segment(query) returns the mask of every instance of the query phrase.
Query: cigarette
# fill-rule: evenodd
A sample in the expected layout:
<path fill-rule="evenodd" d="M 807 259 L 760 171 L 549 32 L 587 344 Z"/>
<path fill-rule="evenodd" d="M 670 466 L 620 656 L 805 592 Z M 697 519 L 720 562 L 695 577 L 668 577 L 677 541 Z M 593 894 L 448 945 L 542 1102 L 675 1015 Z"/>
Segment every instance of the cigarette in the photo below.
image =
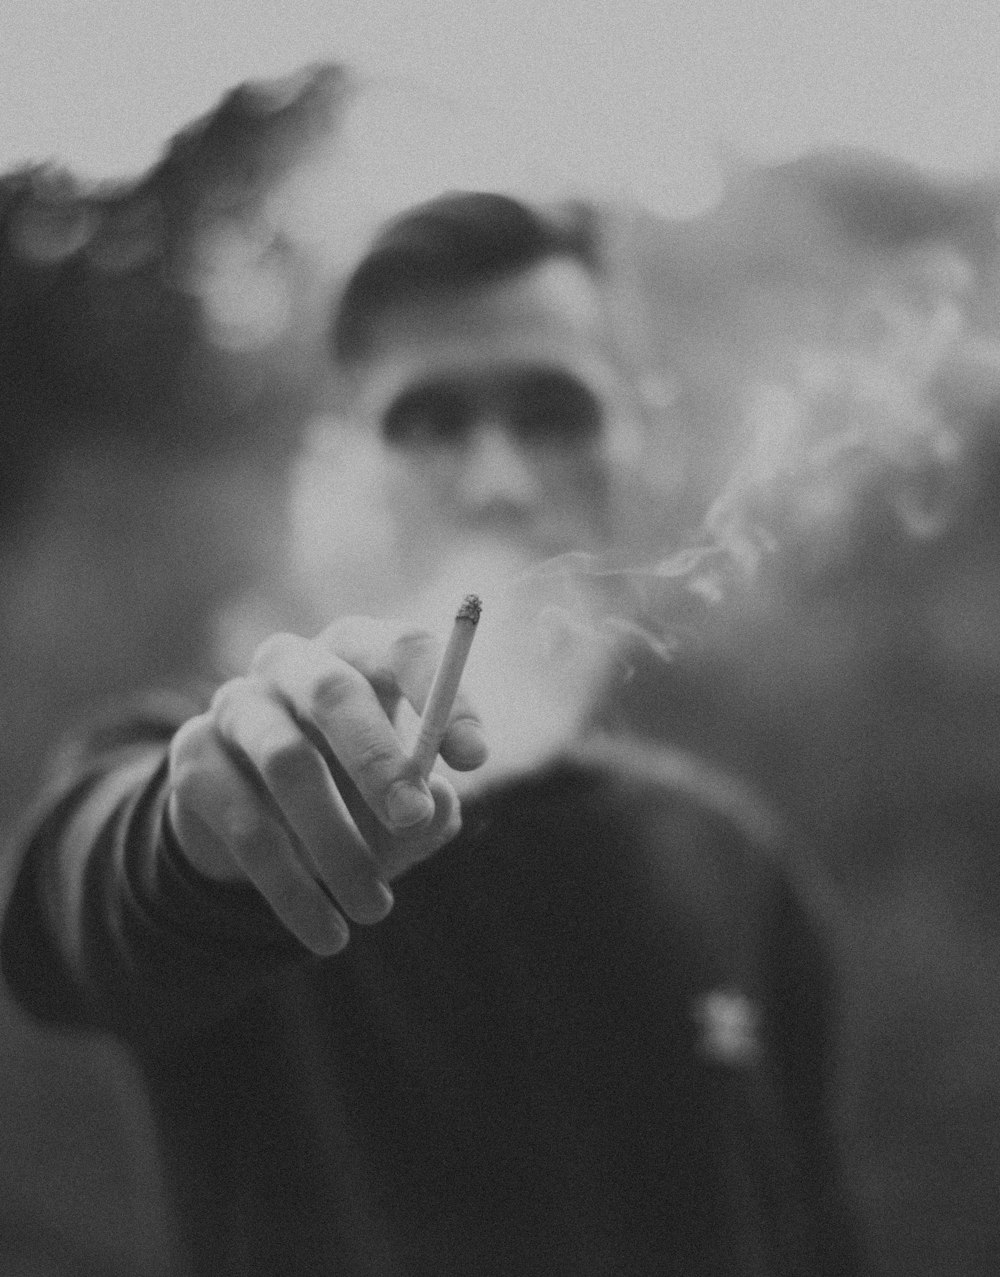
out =
<path fill-rule="evenodd" d="M 411 762 L 425 781 L 429 776 L 440 748 L 454 703 L 482 609 L 482 602 L 476 594 L 469 594 L 464 599 L 457 613 L 451 634 L 439 665 L 435 673 L 421 720 Z"/>

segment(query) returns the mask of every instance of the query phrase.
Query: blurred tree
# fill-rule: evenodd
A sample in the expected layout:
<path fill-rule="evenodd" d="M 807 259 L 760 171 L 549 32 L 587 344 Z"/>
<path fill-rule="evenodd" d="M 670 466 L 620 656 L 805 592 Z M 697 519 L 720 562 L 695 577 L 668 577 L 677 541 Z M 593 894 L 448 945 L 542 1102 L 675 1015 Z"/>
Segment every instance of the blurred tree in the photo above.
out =
<path fill-rule="evenodd" d="M 94 704 L 172 679 L 185 680 L 214 673 L 214 620 L 232 596 L 279 581 L 289 466 L 327 378 L 311 263 L 271 216 L 271 200 L 291 171 L 336 132 L 348 83 L 342 69 L 325 65 L 281 85 L 240 86 L 209 116 L 177 136 L 155 168 L 134 183 L 92 188 L 42 166 L 0 177 L 0 655 L 6 676 L 0 686 L 0 830 L 19 818 L 54 740 Z M 0 1006 L 0 1058 L 8 1081 L 0 1107 L 0 1269 L 13 1272 L 30 1251 L 40 1272 L 166 1274 L 173 1265 L 145 1108 L 126 1059 L 109 1043 L 52 1038 L 24 1022 L 5 1001 Z"/>

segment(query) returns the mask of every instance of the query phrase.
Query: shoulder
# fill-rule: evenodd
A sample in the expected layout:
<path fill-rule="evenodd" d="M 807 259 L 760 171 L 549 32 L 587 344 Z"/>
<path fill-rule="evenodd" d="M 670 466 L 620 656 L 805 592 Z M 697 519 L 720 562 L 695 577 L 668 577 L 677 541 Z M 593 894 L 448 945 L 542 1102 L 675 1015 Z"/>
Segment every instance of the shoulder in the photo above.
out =
<path fill-rule="evenodd" d="M 800 1002 L 803 981 L 812 999 L 825 1003 L 840 933 L 841 913 L 837 893 L 810 845 L 750 784 L 694 752 L 628 737 L 593 735 L 544 771 L 501 786 L 468 807 L 463 836 L 430 871 L 465 901 L 482 901 L 490 913 L 502 899 L 506 921 L 554 934 L 564 919 L 591 918 L 591 925 L 619 938 L 627 934 L 646 952 L 645 962 L 658 954 L 674 972 L 678 963 L 712 986 L 740 985 L 748 995 L 781 1005 L 783 1015 Z"/>
<path fill-rule="evenodd" d="M 780 813 L 740 777 L 687 749 L 648 742 L 638 737 L 593 733 L 544 770 L 497 788 L 469 806 L 466 839 L 509 846 L 511 856 L 526 844 L 546 846 L 547 854 L 579 874 L 592 871 L 631 879 L 635 889 L 648 896 L 698 911 L 711 897 L 776 883 L 795 867 L 805 867 L 809 857 Z"/>
<path fill-rule="evenodd" d="M 795 874 L 791 835 L 775 812 L 744 783 L 689 752 L 622 737 L 592 736 L 544 770 L 499 786 L 466 806 L 464 834 L 431 872 L 453 878 L 455 894 L 472 899 L 501 892 L 508 907 L 553 919 L 571 911 L 600 911 L 604 918 L 647 934 L 658 948 L 667 933 L 699 950 L 729 945 L 735 919 L 745 931 L 748 917 L 764 928 Z"/>

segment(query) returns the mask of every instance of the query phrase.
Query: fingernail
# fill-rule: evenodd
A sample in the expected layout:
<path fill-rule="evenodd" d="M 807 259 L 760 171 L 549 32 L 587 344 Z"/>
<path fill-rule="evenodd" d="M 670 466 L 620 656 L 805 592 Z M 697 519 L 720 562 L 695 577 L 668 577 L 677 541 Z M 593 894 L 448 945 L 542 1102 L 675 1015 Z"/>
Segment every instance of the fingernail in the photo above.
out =
<path fill-rule="evenodd" d="M 300 933 L 300 939 L 315 955 L 322 957 L 332 956 L 345 948 L 349 941 L 349 932 L 346 924 L 336 915 L 332 914 L 328 906 L 324 905 L 321 911 L 317 911 L 316 916 L 304 922 L 304 930 Z"/>
<path fill-rule="evenodd" d="M 386 802 L 387 815 L 393 824 L 402 828 L 411 827 L 430 818 L 434 811 L 434 802 L 428 790 L 419 788 L 410 782 L 399 781 L 389 791 Z"/>
<path fill-rule="evenodd" d="M 462 719 L 450 725 L 448 737 L 448 760 L 460 768 L 472 769 L 482 764 L 488 755 L 488 747 L 482 728 L 476 721 L 469 719 Z"/>

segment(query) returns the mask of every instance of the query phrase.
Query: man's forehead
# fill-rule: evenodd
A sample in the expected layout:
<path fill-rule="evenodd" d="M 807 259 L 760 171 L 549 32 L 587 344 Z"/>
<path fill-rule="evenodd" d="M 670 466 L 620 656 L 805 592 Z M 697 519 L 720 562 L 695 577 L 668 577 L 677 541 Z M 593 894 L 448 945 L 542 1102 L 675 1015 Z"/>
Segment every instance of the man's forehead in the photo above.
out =
<path fill-rule="evenodd" d="M 512 277 L 470 290 L 445 290 L 430 292 L 425 298 L 395 305 L 378 318 L 373 328 L 371 354 L 366 362 L 375 363 L 398 355 L 417 354 L 432 358 L 440 351 L 473 355 L 518 345 L 518 339 L 529 332 L 536 340 L 541 334 L 550 333 L 553 341 L 570 345 L 596 343 L 601 333 L 601 306 L 596 283 L 581 266 L 568 261 L 554 260 Z"/>
<path fill-rule="evenodd" d="M 440 292 L 418 301 L 394 307 L 376 323 L 371 351 L 357 372 L 362 399 L 366 391 L 384 394 L 413 380 L 486 372 L 498 366 L 546 363 L 564 366 L 594 381 L 608 375 L 603 312 L 598 284 L 580 264 L 557 258 L 521 274 L 470 292 Z"/>

